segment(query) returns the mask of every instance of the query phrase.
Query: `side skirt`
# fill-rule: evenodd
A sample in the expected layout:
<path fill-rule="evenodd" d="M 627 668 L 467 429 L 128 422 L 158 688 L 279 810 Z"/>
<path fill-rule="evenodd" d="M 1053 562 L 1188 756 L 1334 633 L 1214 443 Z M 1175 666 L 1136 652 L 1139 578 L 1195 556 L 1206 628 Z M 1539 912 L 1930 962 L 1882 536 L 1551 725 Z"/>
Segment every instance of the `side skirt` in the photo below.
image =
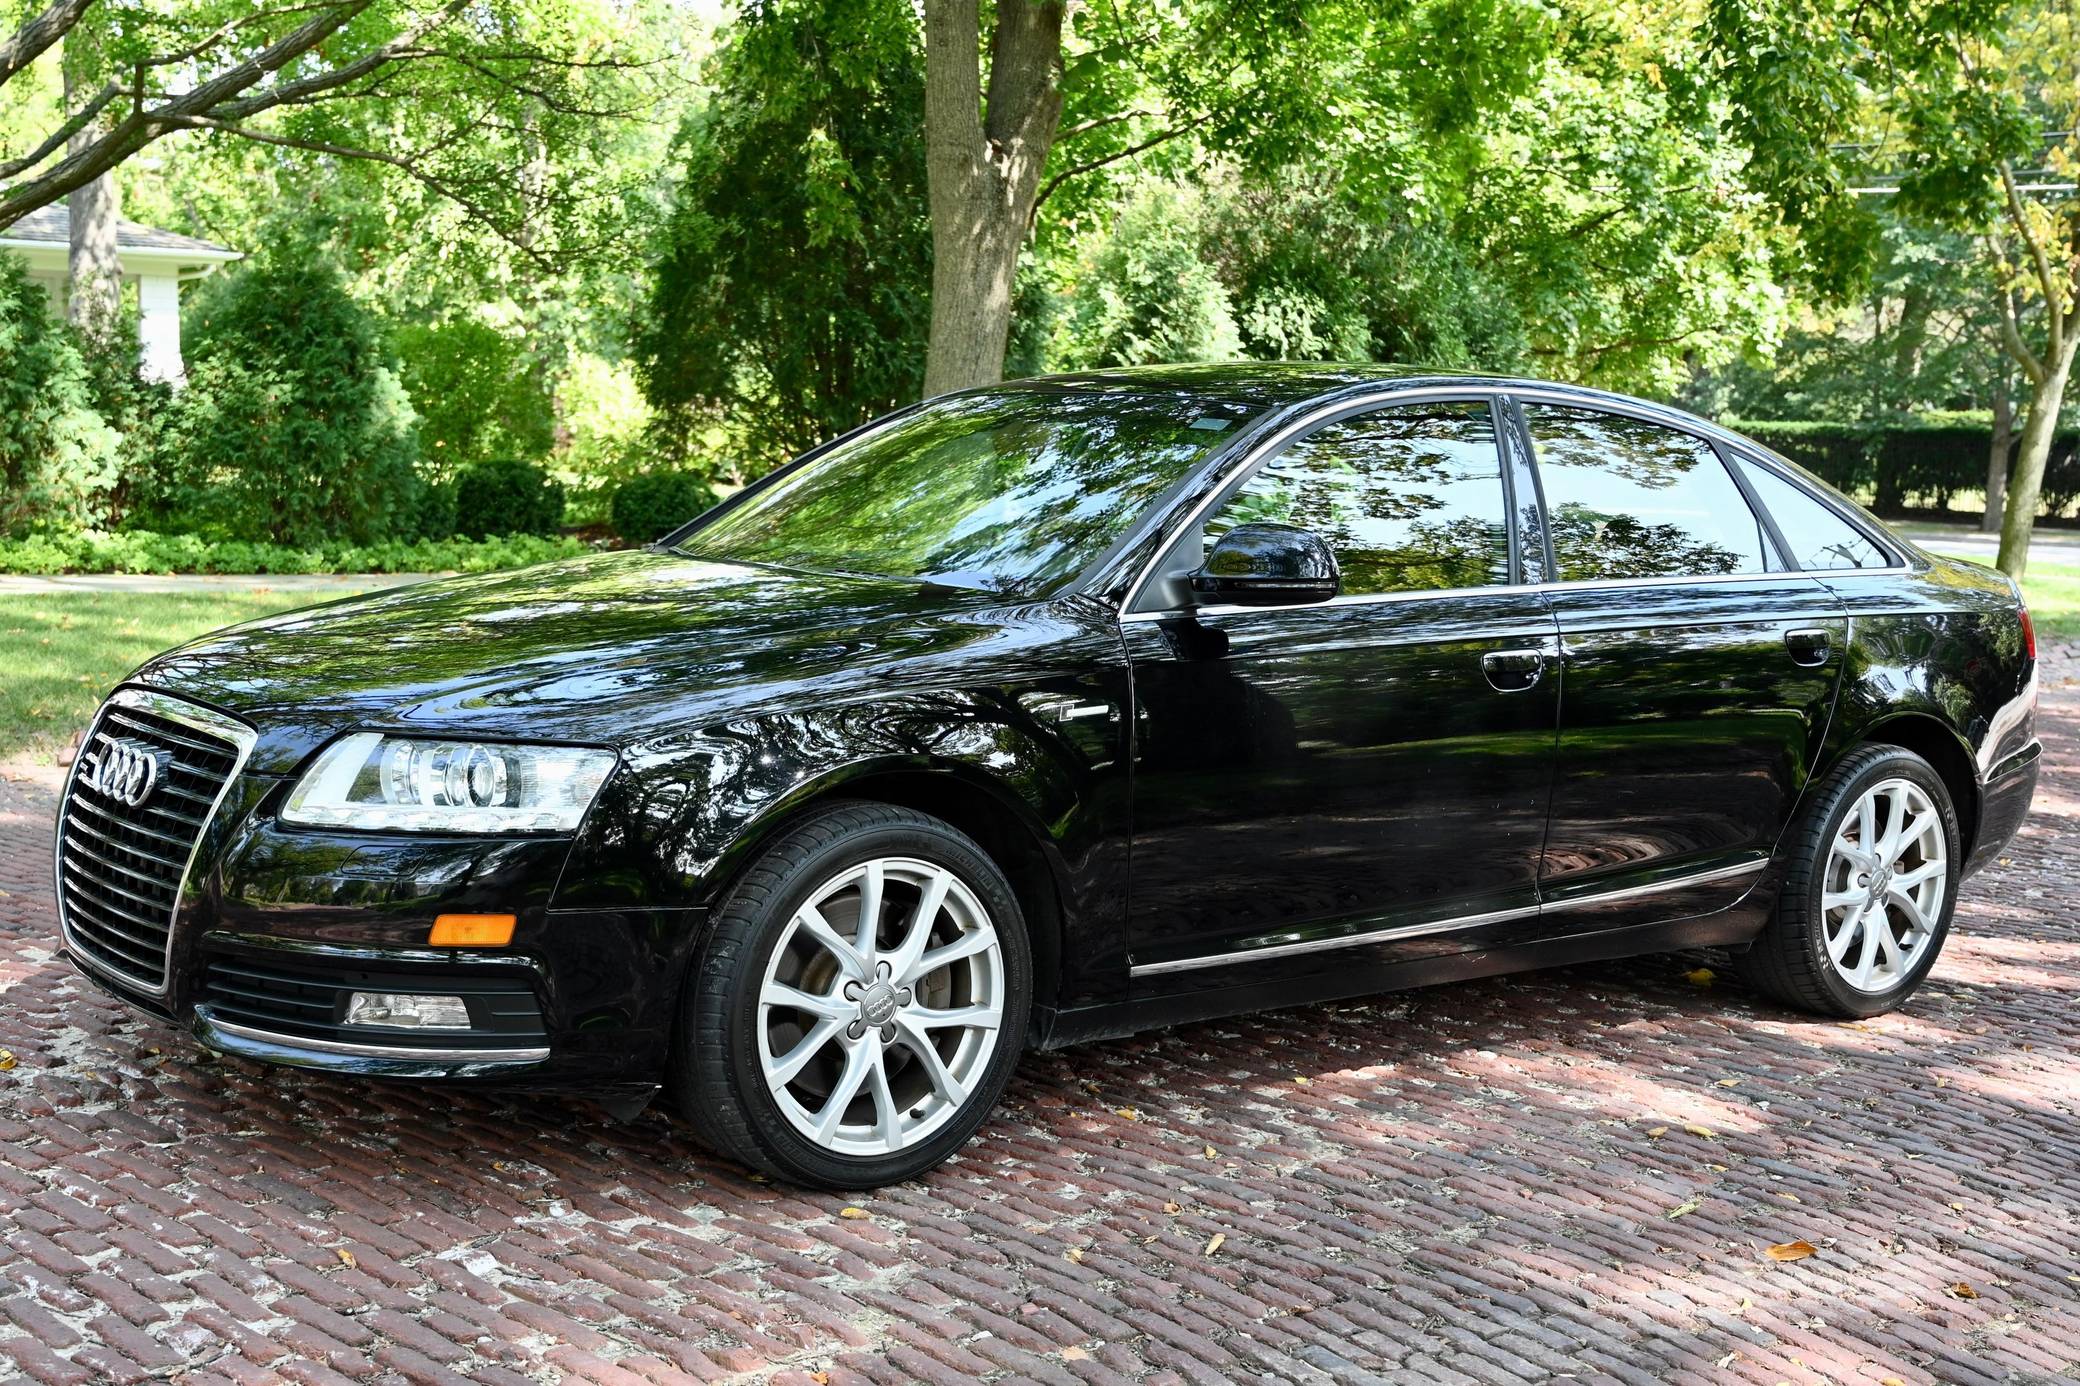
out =
<path fill-rule="evenodd" d="M 1737 904 L 1717 913 L 1501 946 L 1477 946 L 1441 956 L 1366 965 L 1361 950 L 1351 950 L 1347 964 L 1328 977 L 1319 974 L 1239 982 L 1225 987 L 1146 995 L 1127 1001 L 1058 1012 L 1036 1048 L 1049 1050 L 1163 1027 L 1537 969 L 1712 946 L 1741 946 L 1751 943 L 1765 925 L 1775 901 L 1777 876 L 1773 871 Z"/>

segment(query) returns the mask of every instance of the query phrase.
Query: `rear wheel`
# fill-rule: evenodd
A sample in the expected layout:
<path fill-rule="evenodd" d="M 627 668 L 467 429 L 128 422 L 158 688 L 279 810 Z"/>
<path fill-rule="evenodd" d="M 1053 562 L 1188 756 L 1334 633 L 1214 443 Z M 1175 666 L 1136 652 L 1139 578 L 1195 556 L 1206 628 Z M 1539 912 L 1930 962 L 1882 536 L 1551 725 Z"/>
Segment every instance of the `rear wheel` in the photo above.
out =
<path fill-rule="evenodd" d="M 718 913 L 683 1008 L 674 1085 L 682 1111 L 725 1153 L 793 1181 L 827 1187 L 868 1187 L 915 1177 L 944 1160 L 969 1139 L 1003 1090 L 1022 1046 L 1030 996 L 1029 948 L 1016 900 L 998 868 L 973 842 L 940 820 L 892 806 L 857 804 L 825 810 L 791 830 L 759 859 Z"/>
<path fill-rule="evenodd" d="M 1917 988 L 1937 958 L 1950 923 L 1962 854 L 1956 814 L 1943 780 L 1925 760 L 1904 748 L 1871 745 L 1852 754 L 1820 786 L 1798 829 L 1786 841 L 1790 858 L 1775 917 L 1749 952 L 1738 959 L 1739 971 L 1756 987 L 1779 1001 L 1827 1015 L 1859 1018 L 1892 1010 Z"/>

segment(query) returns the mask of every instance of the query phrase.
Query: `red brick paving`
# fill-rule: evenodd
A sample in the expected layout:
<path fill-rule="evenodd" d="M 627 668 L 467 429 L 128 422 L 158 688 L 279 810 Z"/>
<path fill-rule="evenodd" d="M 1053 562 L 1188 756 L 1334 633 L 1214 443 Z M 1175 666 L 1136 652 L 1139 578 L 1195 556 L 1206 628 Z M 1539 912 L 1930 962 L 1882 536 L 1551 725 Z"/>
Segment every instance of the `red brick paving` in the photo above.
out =
<path fill-rule="evenodd" d="M 46 789 L 0 785 L 0 1044 L 17 1062 L 0 1076 L 0 1367 L 40 1381 L 702 1381 L 1207 1380 L 2040 1381 L 2080 1378 L 2080 932 L 2068 909 L 2080 869 L 2080 691 L 2047 696 L 2050 769 L 2036 816 L 2003 865 L 1974 881 L 1935 977 L 1903 1014 L 1851 1026 L 1817 1022 L 1763 1005 L 1729 980 L 1691 985 L 1696 956 L 1579 968 L 1172 1031 L 1028 1060 L 1004 1110 L 956 1163 L 924 1182 L 848 1199 L 776 1190 L 705 1156 L 656 1112 L 624 1127 L 572 1105 L 364 1084 L 219 1060 L 96 994 L 53 958 Z M 1819 1251 L 1778 1265 L 1763 1250 L 1799 1238 Z"/>

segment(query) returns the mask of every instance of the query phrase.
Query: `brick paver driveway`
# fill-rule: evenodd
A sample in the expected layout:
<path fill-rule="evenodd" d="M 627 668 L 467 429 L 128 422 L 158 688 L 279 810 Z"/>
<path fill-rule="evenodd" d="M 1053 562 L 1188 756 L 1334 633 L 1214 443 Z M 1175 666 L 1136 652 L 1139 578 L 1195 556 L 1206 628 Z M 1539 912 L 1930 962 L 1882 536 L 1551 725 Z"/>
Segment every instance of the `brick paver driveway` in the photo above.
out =
<path fill-rule="evenodd" d="M 47 792 L 14 787 L 0 810 L 0 1071 L 0 1363 L 37 1379 L 760 1380 L 1477 1379 L 2047 1381 L 2080 1371 L 2080 933 L 2071 913 L 2080 852 L 2080 692 L 2047 697 L 2052 768 L 2032 823 L 2003 864 L 1975 882 L 1935 977 L 1905 1013 L 1855 1026 L 1819 1023 L 1760 1004 L 1731 981 L 1687 978 L 1708 956 L 1590 967 L 1209 1025 L 1029 1059 L 1004 1111 L 957 1162 L 925 1182 L 848 1199 L 785 1193 L 705 1156 L 659 1113 L 624 1126 L 572 1105 L 369 1085 L 221 1062 L 97 995 L 53 958 Z M 1778 1264 L 1764 1250 L 1798 1239 L 1816 1254 Z"/>

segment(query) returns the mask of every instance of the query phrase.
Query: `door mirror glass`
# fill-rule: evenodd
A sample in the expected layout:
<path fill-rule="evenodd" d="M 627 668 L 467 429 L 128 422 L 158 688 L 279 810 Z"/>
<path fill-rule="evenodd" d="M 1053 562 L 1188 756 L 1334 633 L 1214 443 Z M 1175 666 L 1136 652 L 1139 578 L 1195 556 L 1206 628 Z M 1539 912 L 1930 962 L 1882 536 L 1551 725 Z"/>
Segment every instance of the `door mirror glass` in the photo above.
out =
<path fill-rule="evenodd" d="M 1189 579 L 1193 592 L 1205 602 L 1247 605 L 1283 605 L 1321 602 L 1337 596 L 1342 584 L 1336 556 L 1321 538 L 1307 529 L 1275 523 L 1250 523 L 1231 528 L 1214 543 L 1203 566 Z"/>

